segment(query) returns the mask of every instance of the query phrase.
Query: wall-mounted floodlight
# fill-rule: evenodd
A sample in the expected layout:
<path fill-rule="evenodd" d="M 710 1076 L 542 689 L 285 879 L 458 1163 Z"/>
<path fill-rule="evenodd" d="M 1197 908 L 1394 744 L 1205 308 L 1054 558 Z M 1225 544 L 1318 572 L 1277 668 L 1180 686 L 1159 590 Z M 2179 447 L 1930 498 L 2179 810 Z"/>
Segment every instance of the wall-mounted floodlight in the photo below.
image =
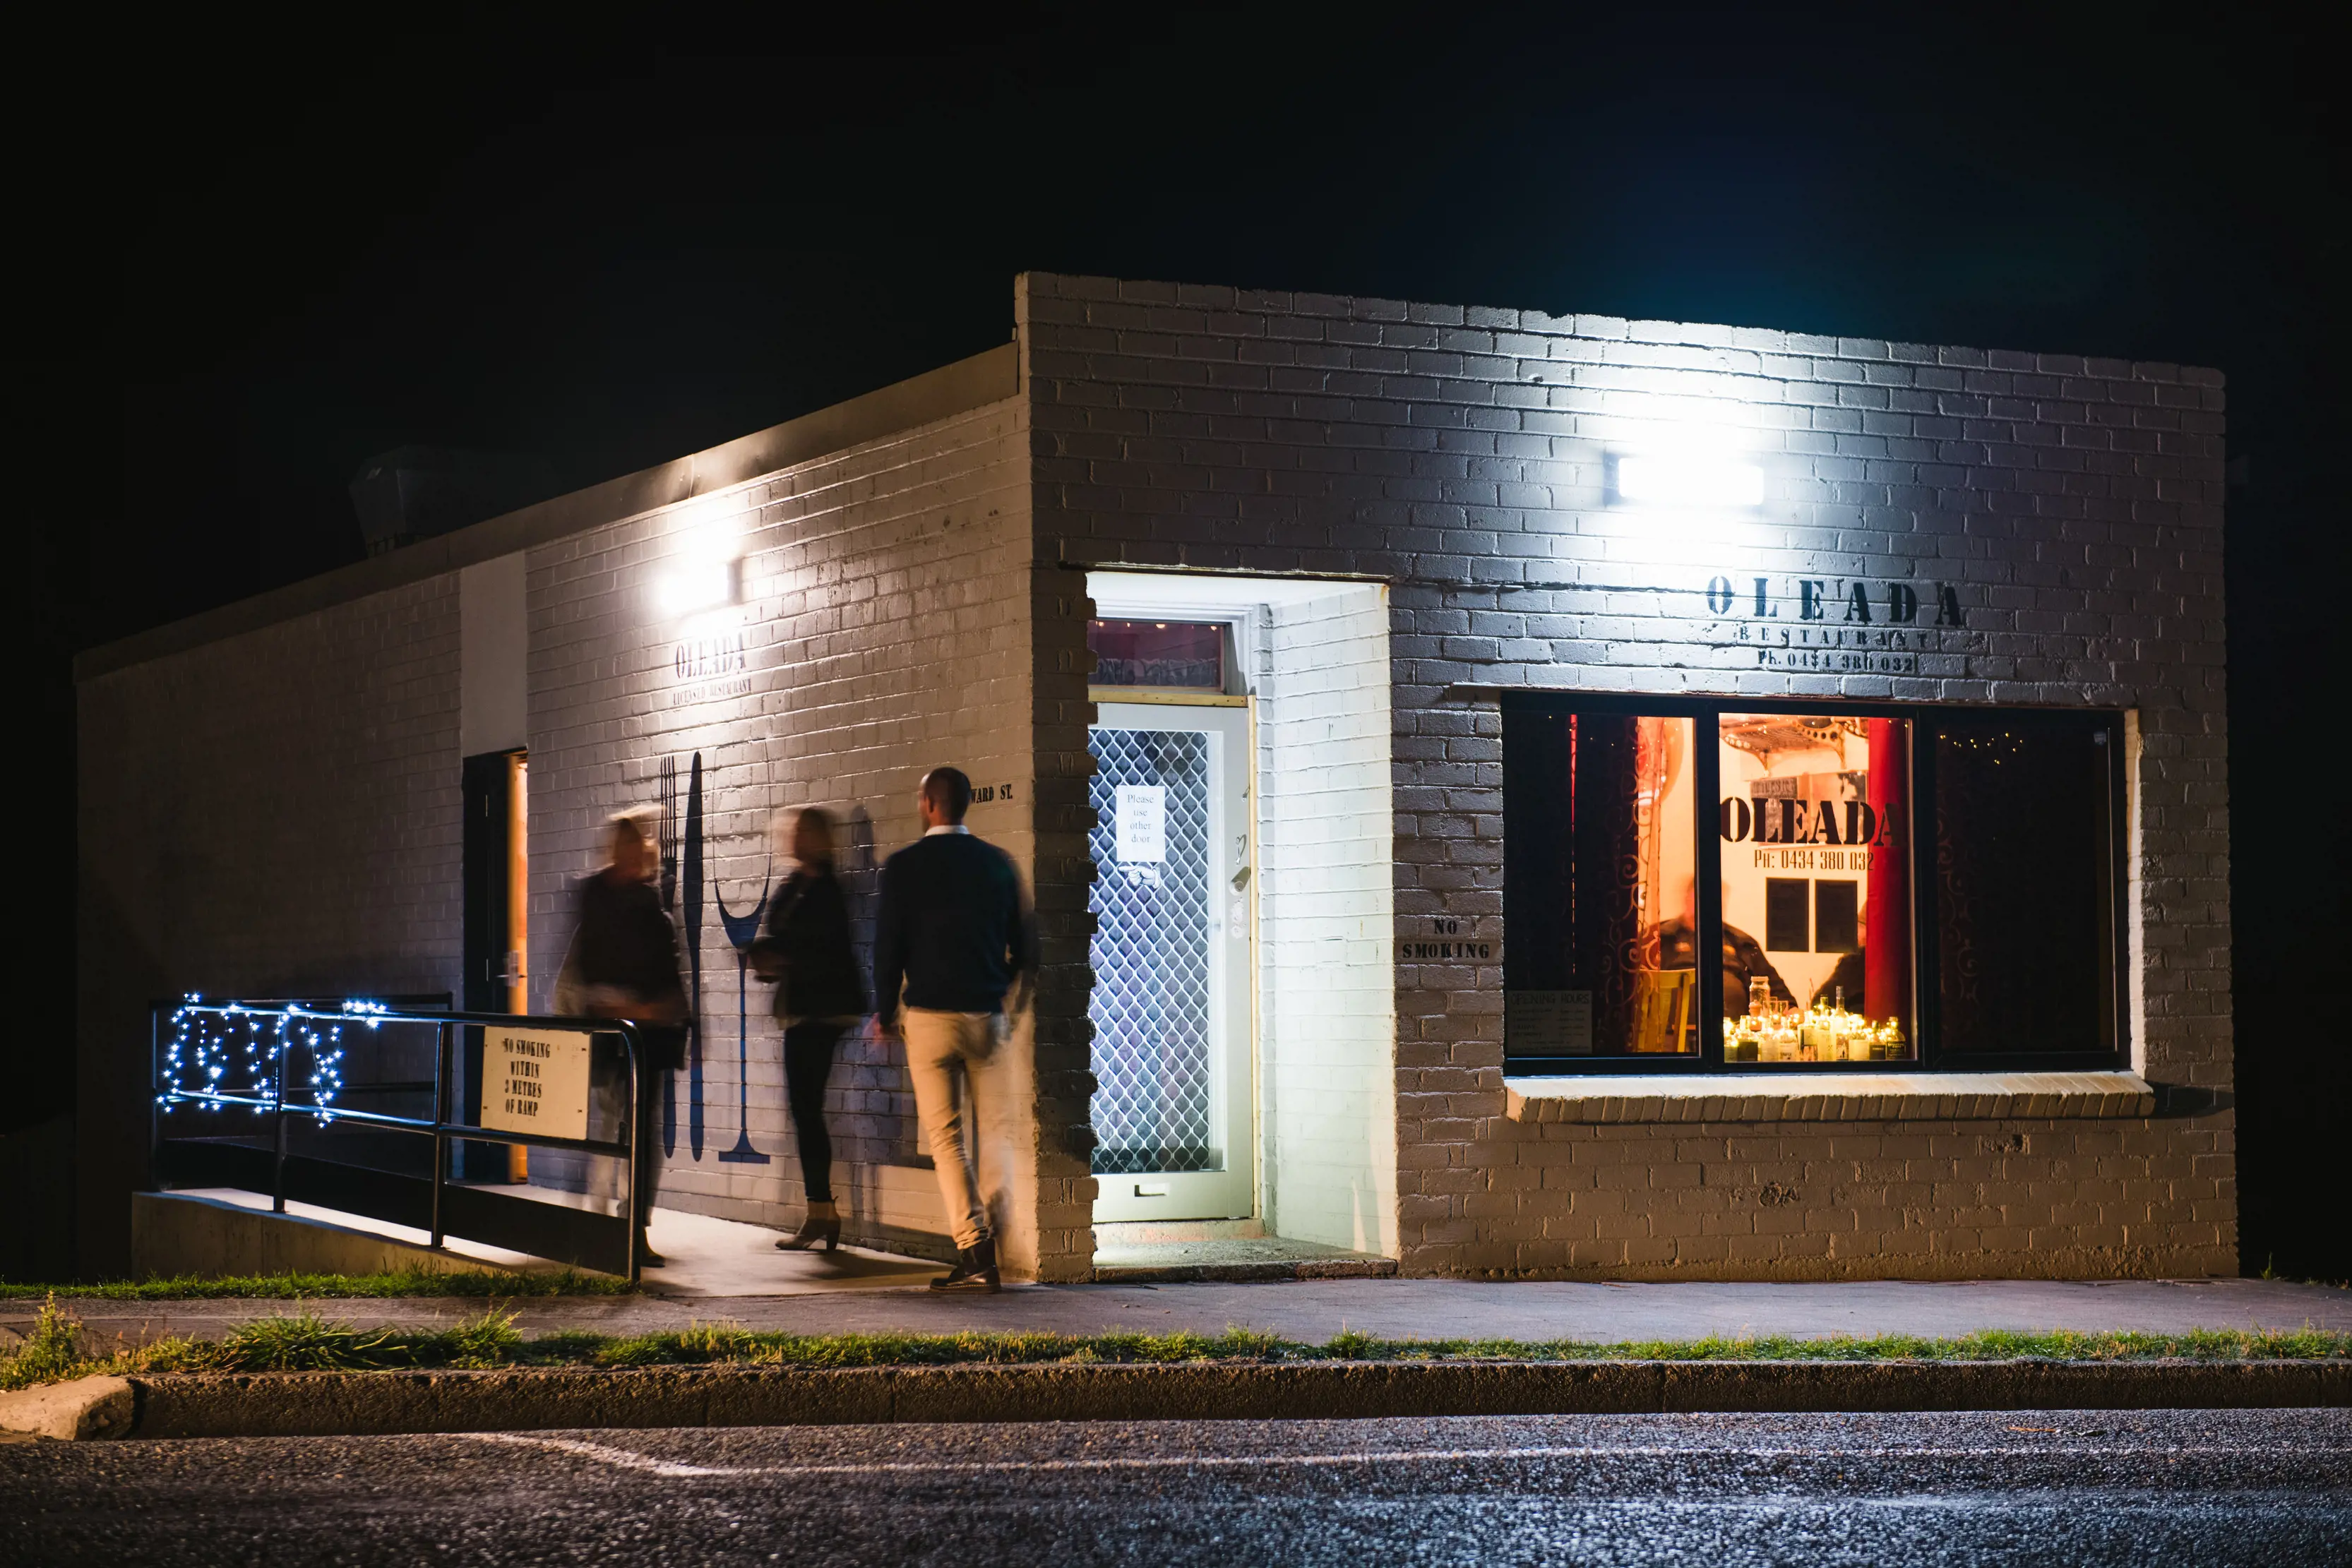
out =
<path fill-rule="evenodd" d="M 658 578 L 656 587 L 656 602 L 661 612 L 667 616 L 683 616 L 736 602 L 740 596 L 741 561 L 738 559 L 720 559 L 692 556 L 672 563 Z"/>
<path fill-rule="evenodd" d="M 741 597 L 745 517 L 737 500 L 723 495 L 695 497 L 672 516 L 667 532 L 668 559 L 661 564 L 652 584 L 654 603 L 658 613 L 668 619 L 682 619 L 739 603 Z"/>
<path fill-rule="evenodd" d="M 1763 474 L 1759 465 L 1734 456 L 1694 451 L 1678 451 L 1671 453 L 1616 455 L 1610 461 L 1611 499 L 1618 504 L 1685 509 L 1731 509 L 1758 507 L 1763 502 Z"/>

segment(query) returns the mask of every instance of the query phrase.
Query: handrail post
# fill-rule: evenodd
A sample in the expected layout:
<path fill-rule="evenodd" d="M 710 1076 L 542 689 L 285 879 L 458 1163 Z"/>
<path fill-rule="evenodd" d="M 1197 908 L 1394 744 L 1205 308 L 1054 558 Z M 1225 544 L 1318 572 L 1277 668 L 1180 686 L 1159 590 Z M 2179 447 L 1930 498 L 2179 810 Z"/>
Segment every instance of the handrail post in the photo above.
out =
<path fill-rule="evenodd" d="M 637 1187 L 639 1163 L 638 1134 L 643 1122 L 637 1100 L 644 1089 L 635 1023 L 622 1019 L 621 1038 L 627 1074 L 628 1094 L 626 1099 L 628 1155 L 624 1183 L 626 1197 L 625 1214 L 625 1276 L 631 1284 L 638 1283 L 641 1272 L 638 1248 L 641 1222 Z"/>
<path fill-rule="evenodd" d="M 277 1053 L 275 1127 L 272 1194 L 274 1213 L 284 1214 L 286 1207 L 285 1186 L 285 1169 L 288 1147 L 288 1131 L 286 1110 L 288 1063 L 291 1050 L 291 1042 L 281 1032 L 279 1048 Z"/>
<path fill-rule="evenodd" d="M 435 1080 L 435 1124 L 432 1137 L 432 1173 L 430 1193 L 430 1217 L 431 1246 L 437 1250 L 444 1245 L 443 1189 L 448 1158 L 446 1128 L 450 1115 L 449 1076 L 453 1027 L 446 1022 L 437 1028 Z"/>
<path fill-rule="evenodd" d="M 162 1093 L 160 1069 L 160 1008 L 150 1007 L 150 1053 L 149 1103 L 150 1142 L 144 1190 L 160 1190 L 160 1163 Z"/>

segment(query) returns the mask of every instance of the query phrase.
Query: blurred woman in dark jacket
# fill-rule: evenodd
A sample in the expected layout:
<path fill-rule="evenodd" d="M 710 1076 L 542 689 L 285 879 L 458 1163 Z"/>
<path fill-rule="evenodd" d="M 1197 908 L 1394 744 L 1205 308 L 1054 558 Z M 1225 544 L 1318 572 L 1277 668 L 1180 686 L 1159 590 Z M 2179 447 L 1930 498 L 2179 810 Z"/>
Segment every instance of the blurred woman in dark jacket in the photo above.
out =
<path fill-rule="evenodd" d="M 625 813 L 611 821 L 608 864 L 577 883 L 578 925 L 556 986 L 556 1010 L 566 1015 L 635 1020 L 642 1049 L 635 1101 L 636 1167 L 634 1184 L 638 1260 L 645 1267 L 660 1268 L 666 1260 L 650 1246 L 649 1225 L 660 1176 L 660 1152 L 656 1138 L 657 1074 L 684 1066 L 688 1006 L 680 974 L 677 934 L 651 883 L 660 861 L 655 833 L 642 814 Z M 616 1109 L 625 1092 L 625 1066 L 609 1058 L 599 1065 L 600 1095 Z"/>
<path fill-rule="evenodd" d="M 867 988 L 852 949 L 846 900 L 835 873 L 834 826 L 826 812 L 811 807 L 799 811 L 793 831 L 793 873 L 773 896 L 765 931 L 751 948 L 751 959 L 761 977 L 776 984 L 772 1012 L 785 1025 L 783 1051 L 787 1091 L 807 1197 L 807 1215 L 797 1235 L 776 1242 L 781 1250 L 838 1247 L 840 1218 L 831 1183 L 832 1147 L 824 1115 L 824 1094 L 837 1041 L 868 1011 Z"/>

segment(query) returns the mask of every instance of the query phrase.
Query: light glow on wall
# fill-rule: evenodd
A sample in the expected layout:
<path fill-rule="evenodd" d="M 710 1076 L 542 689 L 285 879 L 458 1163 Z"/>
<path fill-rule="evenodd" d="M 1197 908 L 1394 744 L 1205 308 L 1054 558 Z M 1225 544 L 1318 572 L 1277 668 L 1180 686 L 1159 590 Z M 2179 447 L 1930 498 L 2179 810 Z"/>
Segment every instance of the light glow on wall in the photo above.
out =
<path fill-rule="evenodd" d="M 674 563 L 658 578 L 656 590 L 657 606 L 666 616 L 677 618 L 734 602 L 738 596 L 740 561 L 730 559 L 689 559 Z"/>
<path fill-rule="evenodd" d="M 655 603 L 660 615 L 677 621 L 740 601 L 743 553 L 740 521 L 719 497 L 707 497 L 690 504 L 671 540 L 674 555 L 654 580 Z"/>
<path fill-rule="evenodd" d="M 1760 465 L 1735 455 L 1686 449 L 1678 451 L 1620 455 L 1614 461 L 1613 497 L 1620 504 L 1690 510 L 1750 509 L 1763 502 L 1763 476 Z"/>

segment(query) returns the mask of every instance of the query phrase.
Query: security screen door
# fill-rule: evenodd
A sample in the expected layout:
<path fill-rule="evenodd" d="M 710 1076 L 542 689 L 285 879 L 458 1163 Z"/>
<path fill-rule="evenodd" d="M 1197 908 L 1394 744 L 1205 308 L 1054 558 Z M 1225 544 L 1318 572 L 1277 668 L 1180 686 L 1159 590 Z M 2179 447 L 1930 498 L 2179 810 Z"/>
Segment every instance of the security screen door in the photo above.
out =
<path fill-rule="evenodd" d="M 1091 735 L 1094 884 L 1089 904 L 1097 923 L 1091 940 L 1095 1151 L 1096 1218 L 1106 1221 L 1245 1218 L 1254 1212 L 1251 1028 L 1250 744 L 1245 708 L 1103 703 Z"/>

